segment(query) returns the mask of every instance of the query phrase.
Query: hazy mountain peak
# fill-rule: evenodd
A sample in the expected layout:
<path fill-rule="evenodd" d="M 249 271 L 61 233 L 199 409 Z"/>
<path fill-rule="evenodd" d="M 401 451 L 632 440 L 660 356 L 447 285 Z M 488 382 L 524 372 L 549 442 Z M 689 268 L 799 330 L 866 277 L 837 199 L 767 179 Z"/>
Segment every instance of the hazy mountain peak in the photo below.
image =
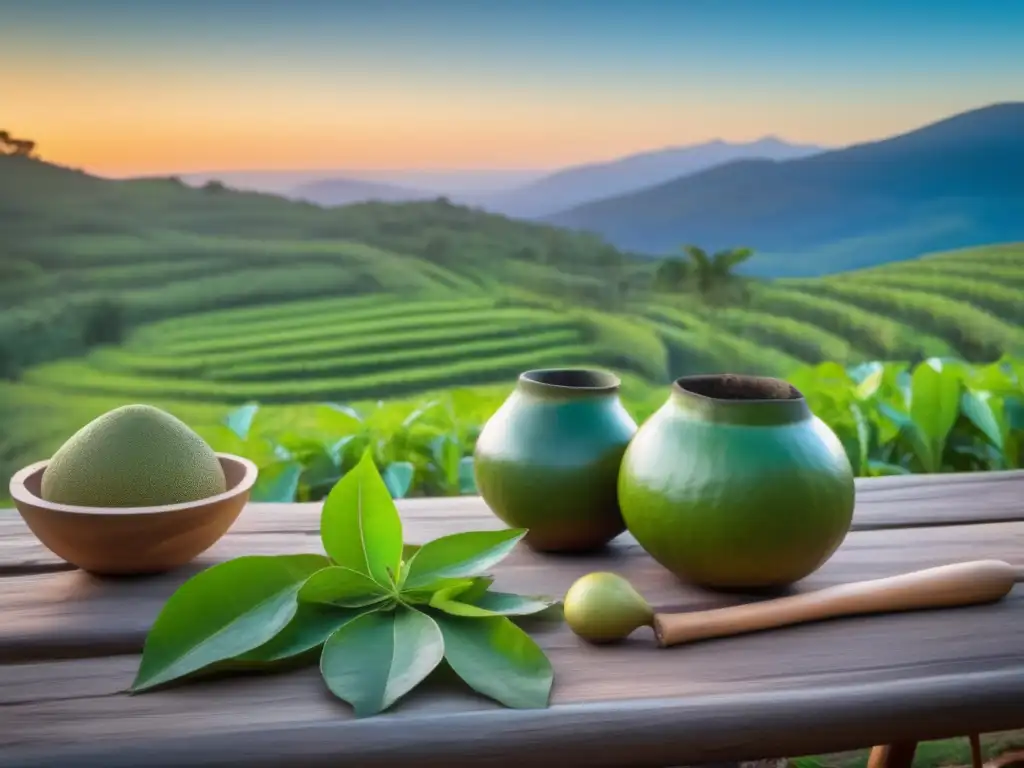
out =
<path fill-rule="evenodd" d="M 791 144 L 776 137 L 767 137 L 751 142 L 732 142 L 716 139 L 698 144 L 665 147 L 636 153 L 608 161 L 589 163 L 565 168 L 513 191 L 480 199 L 476 202 L 486 208 L 513 216 L 530 217 L 542 216 L 594 200 L 633 192 L 728 162 L 745 159 L 781 160 L 809 156 L 824 150 L 821 146 Z"/>

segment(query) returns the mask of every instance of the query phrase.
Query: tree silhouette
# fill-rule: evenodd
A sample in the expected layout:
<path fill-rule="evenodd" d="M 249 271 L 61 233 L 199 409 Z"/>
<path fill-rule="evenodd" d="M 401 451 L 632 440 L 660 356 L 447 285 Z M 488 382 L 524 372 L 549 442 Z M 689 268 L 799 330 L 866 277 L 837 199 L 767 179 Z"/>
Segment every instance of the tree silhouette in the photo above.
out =
<path fill-rule="evenodd" d="M 656 290 L 677 291 L 682 289 L 690 273 L 689 263 L 685 259 L 678 257 L 669 257 L 660 262 L 654 273 L 654 283 Z"/>
<path fill-rule="evenodd" d="M 4 130 L 0 130 L 0 155 L 15 156 L 32 157 L 36 146 L 34 141 L 26 139 L 19 139 L 15 137 L 9 132 Z"/>
<path fill-rule="evenodd" d="M 682 249 L 689 257 L 696 276 L 698 291 L 705 296 L 709 296 L 725 286 L 734 282 L 738 279 L 733 271 L 735 267 L 753 257 L 753 250 L 748 248 L 727 249 L 719 251 L 710 256 L 702 249 L 693 245 L 686 245 Z"/>

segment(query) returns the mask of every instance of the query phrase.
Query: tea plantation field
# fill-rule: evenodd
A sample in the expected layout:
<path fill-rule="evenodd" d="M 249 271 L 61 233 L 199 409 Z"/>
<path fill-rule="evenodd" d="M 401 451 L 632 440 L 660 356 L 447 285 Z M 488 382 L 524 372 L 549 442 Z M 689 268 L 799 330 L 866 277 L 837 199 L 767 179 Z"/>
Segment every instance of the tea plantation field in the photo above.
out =
<path fill-rule="evenodd" d="M 451 415 L 467 435 L 493 411 L 524 368 L 595 364 L 622 375 L 626 403 L 639 419 L 658 406 L 672 377 L 722 370 L 792 376 L 824 361 L 847 367 L 868 361 L 916 362 L 929 357 L 954 357 L 981 364 L 1024 352 L 1024 243 L 979 247 L 824 278 L 725 282 L 729 290 L 715 298 L 701 293 L 691 278 L 676 292 L 656 291 L 658 260 L 616 249 L 590 234 L 507 219 L 440 200 L 403 204 L 367 203 L 331 209 L 213 185 L 194 190 L 174 179 L 106 180 L 38 161 L 0 157 L 0 427 L 0 471 L 5 476 L 28 461 L 46 457 L 72 432 L 107 409 L 140 400 L 166 408 L 200 429 L 218 432 L 224 413 L 244 403 L 259 402 L 261 422 L 301 427 L 307 417 L 294 410 L 299 403 L 335 403 L 374 413 L 375 435 L 397 430 L 426 399 L 449 395 Z"/>
<path fill-rule="evenodd" d="M 256 401 L 287 422 L 288 405 L 299 402 L 368 403 L 383 399 L 398 412 L 425 395 L 455 389 L 480 407 L 461 406 L 465 420 L 482 421 L 509 390 L 518 372 L 535 366 L 602 365 L 624 375 L 626 402 L 640 419 L 656 406 L 673 376 L 724 369 L 790 376 L 804 366 L 830 361 L 846 366 L 869 360 L 913 361 L 936 356 L 985 362 L 1024 350 L 1024 245 L 1005 245 L 939 255 L 831 277 L 754 283 L 746 301 L 711 307 L 690 295 L 648 294 L 613 312 L 559 301 L 551 295 L 482 285 L 423 261 L 382 252 L 366 259 L 368 274 L 401 276 L 371 292 L 261 301 L 252 305 L 210 310 L 201 301 L 212 275 L 176 286 L 176 279 L 150 289 L 138 286 L 138 274 L 185 269 L 186 260 L 113 267 L 106 263 L 84 273 L 80 282 L 126 279 L 127 296 L 158 303 L 191 285 L 191 299 L 200 309 L 139 326 L 119 345 L 100 345 L 86 354 L 28 367 L 14 382 L 0 384 L 5 459 L 11 467 L 46 455 L 74 430 L 109 407 L 142 400 L 166 407 L 198 427 L 217 423 L 229 407 Z M 287 293 L 283 268 L 268 266 L 266 285 Z M 330 257 L 359 264 L 360 250 L 334 248 Z"/>

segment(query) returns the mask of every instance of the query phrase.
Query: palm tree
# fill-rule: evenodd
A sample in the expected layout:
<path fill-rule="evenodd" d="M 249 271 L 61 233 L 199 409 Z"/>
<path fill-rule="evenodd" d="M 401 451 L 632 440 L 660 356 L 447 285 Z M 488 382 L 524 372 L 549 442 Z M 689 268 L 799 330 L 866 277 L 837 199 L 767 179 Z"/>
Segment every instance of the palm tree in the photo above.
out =
<path fill-rule="evenodd" d="M 719 288 L 738 279 L 732 271 L 735 267 L 753 256 L 753 250 L 749 248 L 738 248 L 721 250 L 709 256 L 705 250 L 693 245 L 685 245 L 682 250 L 689 256 L 696 274 L 698 291 L 705 296 L 709 296 Z"/>

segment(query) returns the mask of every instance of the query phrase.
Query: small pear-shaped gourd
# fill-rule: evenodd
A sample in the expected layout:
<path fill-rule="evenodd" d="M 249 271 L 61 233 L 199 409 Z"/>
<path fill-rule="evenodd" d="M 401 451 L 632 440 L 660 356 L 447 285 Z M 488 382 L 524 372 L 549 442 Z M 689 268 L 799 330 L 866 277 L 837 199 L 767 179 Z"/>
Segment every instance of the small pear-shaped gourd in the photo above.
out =
<path fill-rule="evenodd" d="M 653 609 L 625 578 L 610 572 L 592 572 L 578 579 L 567 592 L 563 601 L 563 611 L 564 617 L 571 630 L 580 637 L 592 643 L 607 643 L 624 639 L 640 626 L 651 625 L 654 619 Z"/>

